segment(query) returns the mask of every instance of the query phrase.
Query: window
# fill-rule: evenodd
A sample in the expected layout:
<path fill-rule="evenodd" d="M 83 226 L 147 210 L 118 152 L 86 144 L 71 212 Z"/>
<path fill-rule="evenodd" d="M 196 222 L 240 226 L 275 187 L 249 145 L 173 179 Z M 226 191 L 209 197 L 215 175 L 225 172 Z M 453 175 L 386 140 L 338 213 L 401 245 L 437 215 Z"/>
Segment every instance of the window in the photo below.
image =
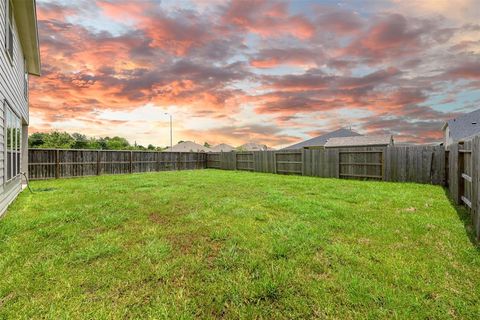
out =
<path fill-rule="evenodd" d="M 28 68 L 26 60 L 24 60 L 24 96 L 26 100 L 27 102 L 28 100 L 29 82 L 29 79 Z"/>
<path fill-rule="evenodd" d="M 13 112 L 7 102 L 5 109 L 5 121 L 6 135 L 5 133 L 6 141 L 6 155 L 5 159 L 6 177 L 7 182 L 18 176 L 20 174 L 21 154 L 21 123 L 20 119 L 17 114 Z"/>
<path fill-rule="evenodd" d="M 5 47 L 9 57 L 12 62 L 13 58 L 13 49 L 14 41 L 13 37 L 14 29 L 13 27 L 14 23 L 13 10 L 13 6 L 11 0 L 6 0 L 6 36 Z"/>

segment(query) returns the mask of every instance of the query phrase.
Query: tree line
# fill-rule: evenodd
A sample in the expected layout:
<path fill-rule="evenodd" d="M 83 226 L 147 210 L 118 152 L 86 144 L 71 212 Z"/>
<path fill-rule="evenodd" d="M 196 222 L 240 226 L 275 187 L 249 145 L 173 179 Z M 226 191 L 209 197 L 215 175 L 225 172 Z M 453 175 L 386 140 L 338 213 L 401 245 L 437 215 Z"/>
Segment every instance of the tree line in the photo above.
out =
<path fill-rule="evenodd" d="M 28 139 L 29 148 L 81 149 L 90 149 L 113 150 L 144 150 L 161 151 L 165 149 L 161 147 L 150 144 L 147 146 L 139 145 L 135 142 L 132 146 L 125 138 L 117 136 L 111 137 L 88 137 L 84 134 L 78 133 L 69 134 L 68 132 L 52 131 L 53 132 L 43 133 L 39 132 L 31 134 Z"/>

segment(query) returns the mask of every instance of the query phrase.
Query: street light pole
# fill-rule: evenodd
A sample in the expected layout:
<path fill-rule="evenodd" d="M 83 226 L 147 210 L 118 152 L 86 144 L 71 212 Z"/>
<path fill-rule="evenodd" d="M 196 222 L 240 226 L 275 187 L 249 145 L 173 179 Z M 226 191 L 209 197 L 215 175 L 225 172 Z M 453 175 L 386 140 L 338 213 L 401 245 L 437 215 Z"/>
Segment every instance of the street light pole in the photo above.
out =
<path fill-rule="evenodd" d="M 172 115 L 168 113 L 165 113 L 166 116 L 167 114 L 170 118 L 170 150 L 172 153 L 173 149 L 172 136 Z"/>

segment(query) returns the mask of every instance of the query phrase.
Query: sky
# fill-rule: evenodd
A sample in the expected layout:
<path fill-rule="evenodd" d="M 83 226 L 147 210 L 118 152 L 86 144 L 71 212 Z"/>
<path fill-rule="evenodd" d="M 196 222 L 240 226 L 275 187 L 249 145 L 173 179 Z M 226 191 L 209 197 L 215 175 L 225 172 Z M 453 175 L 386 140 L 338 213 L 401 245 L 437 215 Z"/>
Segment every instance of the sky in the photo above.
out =
<path fill-rule="evenodd" d="M 282 147 L 343 127 L 348 127 L 364 134 L 393 134 L 396 141 L 426 143 L 442 140 L 442 124 L 451 117 L 480 108 L 480 0 L 367 1 L 299 1 L 285 2 L 266 0 L 222 1 L 218 0 L 182 1 L 167 0 L 157 1 L 104 0 L 100 1 L 37 0 L 37 11 L 43 76 L 30 79 L 30 132 L 57 130 L 83 133 L 91 137 L 121 135 L 133 143 L 165 146 L 169 144 L 169 112 L 173 117 L 173 141 L 190 140 L 198 142 L 240 144 L 253 142 Z"/>

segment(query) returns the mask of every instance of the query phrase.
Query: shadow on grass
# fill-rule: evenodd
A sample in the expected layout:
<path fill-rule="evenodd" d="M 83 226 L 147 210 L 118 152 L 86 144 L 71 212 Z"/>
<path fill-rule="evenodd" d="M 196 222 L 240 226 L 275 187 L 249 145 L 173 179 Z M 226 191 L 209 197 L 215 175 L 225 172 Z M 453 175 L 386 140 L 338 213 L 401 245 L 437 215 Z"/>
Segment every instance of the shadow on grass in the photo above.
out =
<path fill-rule="evenodd" d="M 459 218 L 464 224 L 465 232 L 473 246 L 476 248 L 477 252 L 480 252 L 480 242 L 475 233 L 475 230 L 470 213 L 465 206 L 455 204 L 453 200 L 451 199 L 447 188 L 444 189 L 445 194 L 450 203 L 455 210 Z"/>

